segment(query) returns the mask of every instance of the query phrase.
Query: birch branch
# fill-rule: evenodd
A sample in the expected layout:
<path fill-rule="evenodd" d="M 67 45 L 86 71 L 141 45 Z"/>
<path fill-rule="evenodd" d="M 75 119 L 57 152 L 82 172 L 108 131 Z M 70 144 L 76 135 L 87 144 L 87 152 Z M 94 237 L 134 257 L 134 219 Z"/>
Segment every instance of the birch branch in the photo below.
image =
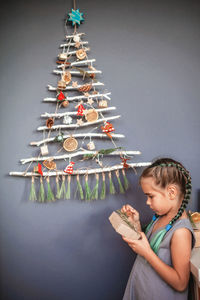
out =
<path fill-rule="evenodd" d="M 97 124 L 108 120 L 112 120 L 117 119 L 121 117 L 121 115 L 116 115 L 118 116 L 114 116 L 106 118 L 99 119 L 96 121 L 92 122 L 88 122 L 81 124 L 83 125 L 74 124 L 64 125 L 66 124 L 55 125 L 50 128 L 50 129 L 46 126 L 42 126 L 37 128 L 38 131 L 49 130 L 55 130 L 60 128 L 60 129 L 77 128 L 88 126 L 95 124 Z"/>
<path fill-rule="evenodd" d="M 72 42 L 68 42 L 70 43 L 65 43 L 60 45 L 60 48 L 71 46 L 73 46 L 74 47 L 76 43 Z M 88 41 L 80 41 L 79 43 L 82 45 L 84 45 L 88 44 Z"/>
<path fill-rule="evenodd" d="M 75 55 L 77 51 L 77 50 L 73 51 L 70 51 L 66 54 L 71 55 Z M 83 49 L 87 52 L 90 51 L 90 48 L 85 48 Z M 58 56 L 59 58 L 59 55 Z"/>
<path fill-rule="evenodd" d="M 106 134 L 100 133 L 82 133 L 80 134 L 73 134 L 73 137 L 77 138 L 84 137 L 102 138 L 109 138 Z M 35 146 L 40 146 L 42 144 L 52 142 L 55 140 L 55 137 L 51 138 L 49 138 L 41 140 L 42 141 L 35 142 L 31 142 L 30 145 Z M 117 139 L 126 137 L 122 134 L 112 134 L 112 138 Z M 65 139 L 71 136 L 69 135 L 63 135 L 64 140 Z"/>
<path fill-rule="evenodd" d="M 70 62 L 70 66 L 85 65 L 89 64 L 87 63 L 92 63 L 96 61 L 96 59 L 88 59 L 86 60 L 75 61 L 71 63 Z M 65 64 L 64 63 L 62 64 L 57 66 L 57 68 L 63 68 Z M 94 71 L 91 72 L 94 73 Z M 88 72 L 89 74 L 89 71 Z"/>
<path fill-rule="evenodd" d="M 117 170 L 123 169 L 123 165 L 115 165 L 113 166 L 101 168 L 92 169 L 82 170 L 74 170 L 73 174 L 70 175 L 78 175 L 76 174 L 82 175 L 89 174 L 87 175 L 98 173 L 109 172 Z M 10 172 L 9 175 L 14 176 L 25 176 L 23 177 L 41 176 L 40 174 L 32 172 Z M 63 171 L 57 170 L 59 171 L 47 172 L 43 172 L 43 175 L 44 177 L 49 176 L 54 176 L 61 175 L 68 176 L 68 174 L 67 174 Z M 151 162 L 142 162 L 138 163 L 130 163 L 129 166 L 130 166 L 129 169 L 131 168 L 144 167 L 148 166 L 152 164 Z"/>
<path fill-rule="evenodd" d="M 97 154 L 97 151 L 90 151 L 84 150 L 86 151 L 79 151 L 75 153 L 70 154 L 66 154 L 57 156 L 34 157 L 20 160 L 22 164 L 27 164 L 25 163 L 33 162 L 42 161 L 50 159 L 58 160 L 71 158 L 84 155 L 90 154 L 94 155 Z M 115 151 L 109 154 L 105 154 L 103 155 L 109 156 L 126 155 L 131 155 L 129 156 L 136 155 L 141 155 L 141 152 L 139 151 Z"/>
<path fill-rule="evenodd" d="M 66 37 L 66 39 L 74 38 L 75 35 L 78 36 L 76 35 L 81 36 L 86 34 L 84 33 L 77 33 L 74 35 L 68 35 L 64 36 Z"/>
<path fill-rule="evenodd" d="M 89 98 L 94 98 L 103 97 L 107 99 L 107 100 L 111 100 L 111 98 L 107 95 L 111 95 L 110 91 L 109 93 L 105 93 L 91 94 L 90 93 Z M 69 97 L 66 97 L 66 100 L 70 101 L 83 100 L 88 100 L 88 97 L 83 95 L 79 96 Z M 55 98 L 48 97 L 43 99 L 44 102 L 57 102 L 57 99 Z"/>
<path fill-rule="evenodd" d="M 62 90 L 75 90 L 80 88 L 81 87 L 83 86 L 81 85 L 76 86 L 78 87 L 73 87 L 72 85 L 70 86 L 66 86 L 66 88 Z M 98 86 L 104 86 L 104 83 L 98 82 L 93 83 L 95 82 L 91 83 L 91 85 L 95 87 Z M 52 91 L 58 90 L 57 89 L 57 87 L 54 87 L 50 85 L 47 85 L 49 90 Z"/>
<path fill-rule="evenodd" d="M 61 118 L 67 115 L 71 116 L 76 115 L 77 115 L 77 111 L 72 111 L 74 112 L 57 113 L 49 113 L 45 112 L 45 114 L 42 114 L 41 117 L 46 118 L 52 117 L 57 118 Z M 95 109 L 97 112 L 105 112 L 109 111 L 114 110 L 117 108 L 115 107 L 107 107 L 109 108 Z"/>

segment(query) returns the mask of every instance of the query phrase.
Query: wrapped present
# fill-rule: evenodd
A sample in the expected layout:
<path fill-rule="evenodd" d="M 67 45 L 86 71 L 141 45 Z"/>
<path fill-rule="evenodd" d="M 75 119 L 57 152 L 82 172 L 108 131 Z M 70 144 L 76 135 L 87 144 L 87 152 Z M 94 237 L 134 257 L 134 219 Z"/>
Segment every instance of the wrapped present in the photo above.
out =
<path fill-rule="evenodd" d="M 125 214 L 120 211 L 115 211 L 110 215 L 109 220 L 116 232 L 125 237 L 132 240 L 137 240 L 140 238 L 140 234 L 135 228 L 128 220 L 128 218 Z"/>

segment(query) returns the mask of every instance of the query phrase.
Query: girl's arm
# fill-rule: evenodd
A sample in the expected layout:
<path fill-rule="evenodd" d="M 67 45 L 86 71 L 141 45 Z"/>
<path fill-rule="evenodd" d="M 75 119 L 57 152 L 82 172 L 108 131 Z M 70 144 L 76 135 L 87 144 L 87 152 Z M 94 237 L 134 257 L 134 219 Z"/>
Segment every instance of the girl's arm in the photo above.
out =
<path fill-rule="evenodd" d="M 151 248 L 147 239 L 144 233 L 141 233 L 142 238 L 140 240 L 130 241 L 123 237 L 123 238 L 135 252 L 144 257 L 154 269 L 158 273 L 162 279 L 176 290 L 180 292 L 184 291 L 188 284 L 190 272 L 191 241 L 192 242 L 191 232 L 185 228 L 180 228 L 175 231 L 172 238 L 171 243 L 171 247 L 172 267 L 166 264 L 155 254 Z"/>

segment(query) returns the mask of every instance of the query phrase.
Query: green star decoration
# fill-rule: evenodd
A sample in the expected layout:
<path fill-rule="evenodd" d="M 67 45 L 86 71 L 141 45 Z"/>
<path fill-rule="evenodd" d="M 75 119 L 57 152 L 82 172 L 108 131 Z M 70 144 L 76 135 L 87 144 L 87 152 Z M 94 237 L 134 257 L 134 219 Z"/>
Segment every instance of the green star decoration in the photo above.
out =
<path fill-rule="evenodd" d="M 80 13 L 79 9 L 76 10 L 72 9 L 72 12 L 68 14 L 69 16 L 69 21 L 72 21 L 72 23 L 73 26 L 77 23 L 79 26 L 82 21 L 84 21 L 83 14 L 84 13 Z"/>

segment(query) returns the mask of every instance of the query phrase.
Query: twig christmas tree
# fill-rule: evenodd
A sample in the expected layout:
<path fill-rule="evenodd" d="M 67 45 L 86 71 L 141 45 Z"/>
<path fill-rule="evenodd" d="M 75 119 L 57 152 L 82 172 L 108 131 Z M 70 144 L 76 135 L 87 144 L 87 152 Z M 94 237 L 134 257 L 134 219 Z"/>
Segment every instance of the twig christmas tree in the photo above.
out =
<path fill-rule="evenodd" d="M 112 178 L 116 176 L 120 192 L 123 193 L 129 187 L 126 175 L 126 171 L 131 168 L 146 166 L 150 164 L 149 162 L 133 163 L 126 162 L 133 156 L 142 154 L 138 151 L 127 151 L 122 147 L 117 146 L 115 140 L 123 138 L 123 134 L 115 133 L 115 129 L 112 122 L 120 117 L 121 115 L 107 116 L 107 113 L 113 111 L 117 108 L 109 105 L 111 93 L 101 89 L 104 84 L 97 79 L 98 75 L 102 73 L 93 66 L 95 59 L 88 58 L 90 49 L 88 46 L 88 41 L 84 41 L 85 34 L 77 32 L 77 25 L 84 21 L 83 14 L 76 8 L 74 2 L 74 8 L 69 15 L 67 23 L 71 22 L 74 27 L 72 33 L 66 35 L 66 42 L 60 45 L 61 51 L 58 56 L 57 65 L 57 69 L 53 72 L 59 76 L 56 86 L 48 85 L 48 90 L 53 92 L 53 97 L 44 99 L 45 102 L 55 102 L 55 112 L 42 114 L 40 118 L 45 118 L 45 125 L 39 127 L 37 130 L 43 132 L 43 138 L 38 141 L 31 141 L 31 145 L 39 148 L 37 157 L 32 157 L 25 159 L 20 159 L 22 164 L 30 163 L 24 172 L 10 172 L 10 175 L 18 176 L 31 177 L 31 190 L 29 200 L 42 202 L 46 201 L 55 201 L 55 199 L 70 199 L 70 193 L 71 175 L 76 175 L 77 189 L 77 194 L 82 199 L 89 201 L 99 198 L 104 199 L 106 195 L 106 180 L 108 180 L 110 193 L 114 194 L 116 191 Z M 99 138 L 107 140 L 111 143 L 111 147 L 103 149 L 98 149 L 96 143 Z M 105 156 L 118 158 L 118 163 L 113 165 L 106 165 L 103 163 Z M 50 179 L 51 176 L 55 176 L 56 189 L 55 196 L 52 191 Z M 40 186 L 38 196 L 35 187 L 35 177 L 40 177 Z M 96 181 L 93 188 L 90 187 L 89 174 L 95 176 Z M 52 144 L 57 144 L 57 149 L 55 154 L 50 151 Z M 119 170 L 122 170 L 123 185 L 121 181 Z M 99 181 L 101 178 L 101 192 L 99 189 Z M 46 178 L 46 192 L 45 194 L 44 182 Z M 97 163 L 98 167 L 94 166 L 93 162 Z M 85 147 L 85 140 L 89 140 Z M 82 132 L 85 128 L 88 132 Z M 84 176 L 84 180 L 80 179 Z M 61 184 L 58 180 L 62 180 Z M 67 188 L 65 185 L 67 181 Z"/>

